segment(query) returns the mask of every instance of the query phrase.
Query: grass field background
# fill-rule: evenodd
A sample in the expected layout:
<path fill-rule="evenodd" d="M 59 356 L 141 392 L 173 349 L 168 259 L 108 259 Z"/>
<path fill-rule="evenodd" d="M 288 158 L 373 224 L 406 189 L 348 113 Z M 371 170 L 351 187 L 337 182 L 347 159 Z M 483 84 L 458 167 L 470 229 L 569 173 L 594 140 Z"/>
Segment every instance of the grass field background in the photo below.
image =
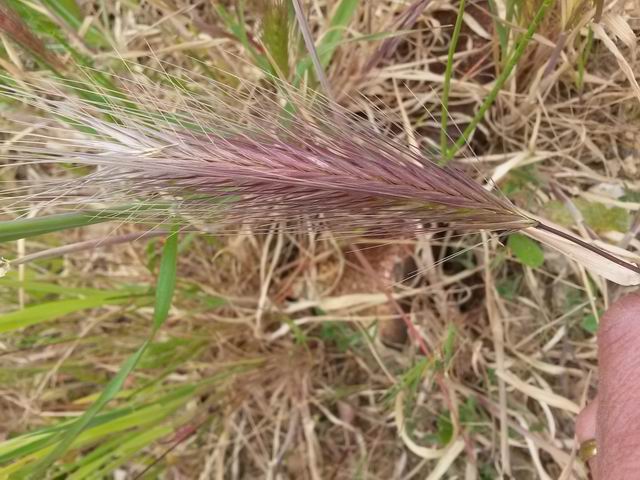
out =
<path fill-rule="evenodd" d="M 104 216 L 73 210 L 62 217 L 54 202 L 43 204 L 0 197 L 2 277 L 0 287 L 0 478 L 229 479 L 557 479 L 589 478 L 577 457 L 572 425 L 577 413 L 594 392 L 597 374 L 595 334 L 600 314 L 625 290 L 598 278 L 564 257 L 521 235 L 447 233 L 370 239 L 318 233 L 227 231 L 194 215 L 186 217 L 188 233 L 169 224 L 154 230 L 115 210 Z M 633 1 L 534 0 L 400 1 L 313 0 L 302 4 L 334 100 L 387 135 L 442 163 L 456 163 L 521 207 L 573 230 L 579 235 L 639 252 L 640 168 L 639 6 Z M 67 95 L 100 97 L 104 89 L 121 92 L 123 101 L 136 105 L 120 77 L 159 87 L 197 91 L 208 79 L 246 92 L 252 85 L 269 88 L 278 77 L 305 95 L 322 87 L 301 36 L 291 4 L 279 0 L 213 1 L 160 0 L 7 0 L 1 4 L 25 22 L 28 35 L 4 16 L 0 25 L 2 85 L 29 85 L 32 80 L 57 77 L 68 82 Z M 2 190 L 78 175 L 58 165 L 23 165 L 13 145 L 32 134 L 47 137 L 47 149 L 63 148 L 51 117 L 10 97 L 0 96 Z M 29 35 L 44 42 L 42 51 Z"/>

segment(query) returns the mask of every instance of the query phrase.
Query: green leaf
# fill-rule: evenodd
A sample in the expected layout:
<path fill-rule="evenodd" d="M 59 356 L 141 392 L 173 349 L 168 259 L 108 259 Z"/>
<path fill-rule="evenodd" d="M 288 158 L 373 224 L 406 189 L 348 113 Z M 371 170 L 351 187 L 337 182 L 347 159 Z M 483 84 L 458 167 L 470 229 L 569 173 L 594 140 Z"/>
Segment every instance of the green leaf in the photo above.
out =
<path fill-rule="evenodd" d="M 503 298 L 507 300 L 514 300 L 519 291 L 522 280 L 522 276 L 517 275 L 515 276 L 510 276 L 506 278 L 498 280 L 496 283 L 496 289 L 498 294 Z"/>
<path fill-rule="evenodd" d="M 640 192 L 634 191 L 629 189 L 625 189 L 625 192 L 623 196 L 619 198 L 620 201 L 629 202 L 640 202 Z"/>
<path fill-rule="evenodd" d="M 592 334 L 596 333 L 598 329 L 598 320 L 594 314 L 589 314 L 584 317 L 581 323 L 581 327 L 586 331 Z"/>
<path fill-rule="evenodd" d="M 122 296 L 124 292 L 119 290 L 114 290 L 110 292 L 103 290 L 91 288 L 72 287 L 51 283 L 34 281 L 30 279 L 23 281 L 17 280 L 17 275 L 13 272 L 9 272 L 6 277 L 0 279 L 0 286 L 10 289 L 19 289 L 21 288 L 30 293 L 56 294 L 67 297 L 73 296 L 78 297 L 84 297 L 101 295 L 102 296 L 111 296 L 115 297 Z M 15 295 L 12 291 L 11 295 Z M 139 290 L 137 293 L 141 293 Z"/>
<path fill-rule="evenodd" d="M 550 200 L 543 205 L 541 215 L 553 222 L 565 227 L 569 227 L 575 223 L 570 212 L 564 203 L 564 202 L 556 200 Z"/>
<path fill-rule="evenodd" d="M 281 4 L 275 3 L 271 5 L 267 4 L 263 17 L 263 26 L 262 39 L 266 48 L 278 69 L 286 79 L 289 74 L 289 23 L 288 6 L 286 2 L 282 2 Z"/>
<path fill-rule="evenodd" d="M 104 446 L 104 439 L 116 437 L 131 429 L 142 428 L 155 424 L 166 418 L 191 398 L 194 391 L 194 386 L 188 385 L 174 390 L 167 395 L 155 399 L 152 403 L 145 405 L 135 405 L 131 404 L 126 407 L 96 416 L 72 444 L 72 448 L 80 448 L 99 443 Z M 28 463 L 43 458 L 53 450 L 56 442 L 56 433 L 72 425 L 73 421 L 66 421 L 61 425 L 47 428 L 0 443 L 1 463 L 7 465 L 0 467 L 0 478 L 30 479 L 51 478 L 35 476 L 33 469 Z M 100 446 L 92 452 L 78 459 L 81 464 L 94 458 L 94 452 L 99 451 Z M 62 473 L 74 467 L 73 464 L 66 463 L 61 467 Z M 63 474 L 60 478 L 67 478 Z"/>
<path fill-rule="evenodd" d="M 326 321 L 328 322 L 322 322 L 320 332 L 320 338 L 327 343 L 333 343 L 340 352 L 345 352 L 361 343 L 363 340 L 360 332 L 350 328 L 342 322 Z"/>
<path fill-rule="evenodd" d="M 525 265 L 534 268 L 540 267 L 544 261 L 544 254 L 542 249 L 537 242 L 521 234 L 513 234 L 509 236 L 508 242 L 508 246 L 519 261 Z"/>
<path fill-rule="evenodd" d="M 438 415 L 436 420 L 437 434 L 436 432 L 437 442 L 442 446 L 448 445 L 451 440 L 453 433 L 453 425 L 450 417 L 450 413 L 448 411 Z"/>
<path fill-rule="evenodd" d="M 628 211 L 620 207 L 610 207 L 598 202 L 590 202 L 584 199 L 578 198 L 573 201 L 583 215 L 585 223 L 591 227 L 597 233 L 603 233 L 611 231 L 616 231 L 625 233 L 629 230 L 630 224 L 630 216 Z"/>
<path fill-rule="evenodd" d="M 454 324 L 448 324 L 447 330 L 446 337 L 443 344 L 443 349 L 445 366 L 448 367 L 455 352 L 455 348 L 456 336 L 457 332 Z"/>
<path fill-rule="evenodd" d="M 526 165 L 526 166 L 514 169 L 510 171 L 505 181 L 501 187 L 502 192 L 511 199 L 517 198 L 518 200 L 526 202 L 532 202 L 533 197 L 530 193 L 533 188 L 540 186 L 541 182 L 536 165 Z"/>
<path fill-rule="evenodd" d="M 89 478 L 103 478 L 118 467 L 122 465 L 133 456 L 158 439 L 171 434 L 173 430 L 171 426 L 161 425 L 152 428 L 137 431 L 132 434 L 124 435 L 119 438 L 114 439 L 112 443 L 112 449 L 96 459 L 92 462 L 84 465 L 68 477 L 68 480 L 81 480 Z"/>
<path fill-rule="evenodd" d="M 135 353 L 126 360 L 114 378 L 110 381 L 102 392 L 99 398 L 72 425 L 65 431 L 56 447 L 42 460 L 37 463 L 30 474 L 29 478 L 44 478 L 51 465 L 63 455 L 75 440 L 78 435 L 88 426 L 91 421 L 121 389 L 129 375 L 136 365 L 149 344 L 149 339 L 142 344 Z"/>
<path fill-rule="evenodd" d="M 77 212 L 79 213 L 62 214 L 0 222 L 0 242 L 6 242 L 66 229 L 85 226 L 110 220 L 110 218 L 105 218 L 98 212 Z"/>

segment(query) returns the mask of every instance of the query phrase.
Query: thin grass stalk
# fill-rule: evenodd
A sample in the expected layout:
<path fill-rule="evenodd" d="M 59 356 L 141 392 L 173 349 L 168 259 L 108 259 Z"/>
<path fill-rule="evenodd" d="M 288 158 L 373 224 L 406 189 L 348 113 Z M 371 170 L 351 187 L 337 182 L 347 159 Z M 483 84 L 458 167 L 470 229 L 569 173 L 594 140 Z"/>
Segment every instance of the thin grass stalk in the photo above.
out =
<path fill-rule="evenodd" d="M 449 147 L 444 155 L 446 162 L 450 161 L 461 148 L 468 143 L 468 140 L 484 117 L 489 108 L 492 106 L 502 88 L 525 51 L 534 34 L 540 26 L 546 15 L 547 11 L 553 2 L 552 0 L 543 0 L 527 30 L 518 41 L 516 48 L 506 64 L 504 69 L 496 80 L 494 86 L 486 97 L 475 115 L 453 146 Z"/>
<path fill-rule="evenodd" d="M 582 93 L 584 86 L 584 76 L 586 71 L 586 67 L 592 50 L 594 37 L 593 30 L 590 24 L 588 28 L 587 38 L 583 44 L 583 49 L 578 56 L 577 63 L 577 68 L 578 70 L 576 78 L 576 88 Z"/>
<path fill-rule="evenodd" d="M 440 146 L 442 155 L 441 164 L 445 164 L 451 159 L 446 156 L 448 149 L 448 137 L 447 133 L 449 112 L 448 106 L 451 78 L 452 80 L 454 58 L 457 47 L 463 21 L 465 4 L 465 0 L 460 0 L 456 21 L 450 42 L 444 79 L 442 90 L 441 104 L 442 102 L 441 112 Z"/>
<path fill-rule="evenodd" d="M 315 44 L 313 40 L 312 34 L 305 16 L 303 7 L 300 0 L 292 0 L 293 5 L 297 21 L 307 49 L 310 56 L 319 82 L 325 94 L 329 99 L 333 99 L 332 90 L 317 52 Z"/>
<path fill-rule="evenodd" d="M 57 257 L 69 254 L 126 243 L 130 243 L 141 240 L 146 240 L 162 236 L 166 236 L 169 232 L 166 230 L 152 230 L 148 231 L 143 231 L 120 235 L 88 240 L 69 244 L 40 251 L 19 257 L 15 260 L 10 262 L 11 267 L 21 265 L 38 260 Z"/>

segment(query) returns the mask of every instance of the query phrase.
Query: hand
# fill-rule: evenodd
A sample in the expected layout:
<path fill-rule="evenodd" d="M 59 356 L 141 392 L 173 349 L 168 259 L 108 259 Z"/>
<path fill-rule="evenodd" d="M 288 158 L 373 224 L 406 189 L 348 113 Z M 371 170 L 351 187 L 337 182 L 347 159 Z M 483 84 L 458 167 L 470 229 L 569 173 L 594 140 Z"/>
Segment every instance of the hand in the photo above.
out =
<path fill-rule="evenodd" d="M 588 463 L 594 480 L 616 479 L 614 480 L 640 479 L 640 294 L 634 294 L 626 297 L 615 303 L 602 317 L 598 337 L 599 382 L 597 396 L 579 415 L 576 422 L 576 434 L 579 444 L 591 439 L 596 439 L 597 453 Z"/>

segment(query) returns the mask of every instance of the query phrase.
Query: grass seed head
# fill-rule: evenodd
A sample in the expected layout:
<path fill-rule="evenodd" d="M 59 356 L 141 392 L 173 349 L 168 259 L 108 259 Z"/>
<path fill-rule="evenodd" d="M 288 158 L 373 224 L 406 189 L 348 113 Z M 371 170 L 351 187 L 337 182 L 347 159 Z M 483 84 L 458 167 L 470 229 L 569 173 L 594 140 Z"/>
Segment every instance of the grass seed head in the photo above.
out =
<path fill-rule="evenodd" d="M 171 211 L 217 223 L 248 224 L 259 230 L 278 222 L 297 228 L 326 228 L 340 234 L 400 235 L 426 230 L 515 230 L 535 224 L 507 201 L 488 192 L 455 167 L 443 167 L 397 143 L 387 139 L 340 107 L 316 96 L 312 102 L 296 93 L 289 85 L 279 84 L 281 93 L 254 85 L 239 93 L 219 83 L 209 81 L 207 92 L 197 93 L 181 89 L 176 78 L 166 73 L 164 79 L 175 87 L 171 90 L 123 78 L 117 79 L 129 97 L 138 99 L 134 107 L 118 93 L 100 88 L 97 100 L 66 95 L 70 85 L 76 91 L 88 88 L 79 82 L 65 85 L 52 83 L 32 84 L 29 91 L 11 86 L 2 87 L 6 96 L 26 102 L 57 117 L 58 148 L 50 148 L 49 140 L 35 133 L 17 141 L 15 159 L 29 163 L 59 163 L 92 168 L 89 172 L 74 179 L 17 190 L 4 201 L 14 208 L 26 200 L 63 210 L 89 204 L 116 205 L 129 202 L 138 205 L 131 212 L 135 221 L 165 222 L 167 210 L 148 209 L 149 205 L 171 204 Z"/>

